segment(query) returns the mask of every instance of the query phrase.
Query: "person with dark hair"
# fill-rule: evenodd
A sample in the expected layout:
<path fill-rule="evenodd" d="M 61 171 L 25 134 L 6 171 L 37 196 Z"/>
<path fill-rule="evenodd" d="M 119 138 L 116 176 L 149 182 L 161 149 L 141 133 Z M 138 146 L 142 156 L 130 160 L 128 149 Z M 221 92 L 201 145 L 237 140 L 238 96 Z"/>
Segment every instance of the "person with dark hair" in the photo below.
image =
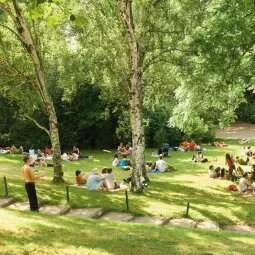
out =
<path fill-rule="evenodd" d="M 78 155 L 80 155 L 80 151 L 78 147 L 74 146 L 73 145 L 72 153 L 74 153 Z"/>
<path fill-rule="evenodd" d="M 240 179 L 239 184 L 240 191 L 244 193 L 247 192 L 251 191 L 249 189 L 250 185 L 251 187 L 251 182 L 247 179 L 249 179 L 248 177 L 248 173 L 246 172 L 242 175 L 244 176 Z"/>
<path fill-rule="evenodd" d="M 80 170 L 76 170 L 75 172 L 76 178 L 76 182 L 78 186 L 82 185 L 82 180 L 81 171 Z"/>
<path fill-rule="evenodd" d="M 30 209 L 32 211 L 39 211 L 39 209 L 36 191 L 35 186 L 35 181 L 40 178 L 45 176 L 43 174 L 36 176 L 31 169 L 30 165 L 31 161 L 28 155 L 23 158 L 24 164 L 22 168 L 22 172 L 24 177 L 25 183 L 25 189 L 27 193 L 29 199 Z"/>
<path fill-rule="evenodd" d="M 247 165 L 249 161 L 249 157 L 248 156 L 246 160 L 243 160 L 245 159 L 238 157 L 240 156 L 236 156 L 236 158 L 235 162 L 239 164 L 240 165 Z"/>
<path fill-rule="evenodd" d="M 234 160 L 233 159 L 230 155 L 228 152 L 226 155 L 226 163 L 224 163 L 228 166 L 229 170 L 228 168 L 230 180 L 233 182 L 237 180 L 237 177 L 233 175 L 233 172 L 235 168 Z"/>
<path fill-rule="evenodd" d="M 221 167 L 214 168 L 214 166 L 212 165 L 210 165 L 208 171 L 208 175 L 209 173 L 210 178 L 215 178 L 219 177 L 223 178 L 225 174 L 225 169 L 223 168 L 219 168 Z"/>
<path fill-rule="evenodd" d="M 205 159 L 201 151 L 198 151 L 196 155 L 193 155 L 192 160 L 197 163 L 198 162 L 204 163 L 209 161 L 208 160 L 206 157 Z"/>
<path fill-rule="evenodd" d="M 112 162 L 112 166 L 116 167 L 120 165 L 119 164 L 118 154 L 114 154 L 113 161 Z"/>
<path fill-rule="evenodd" d="M 159 172 L 161 173 L 165 172 L 167 164 L 166 161 L 163 160 L 163 156 L 161 155 L 160 155 L 158 160 L 156 161 L 155 168 L 153 171 L 155 172 Z"/>
<path fill-rule="evenodd" d="M 106 179 L 107 186 L 109 190 L 109 191 L 117 189 L 121 188 L 120 187 L 114 180 L 115 178 L 112 172 L 112 168 L 107 168 L 106 171 L 107 169 L 107 174 L 105 178 L 106 178 L 105 181 Z"/>
<path fill-rule="evenodd" d="M 251 157 L 252 157 L 253 153 L 252 148 L 251 150 L 251 146 L 248 146 L 244 148 L 245 150 L 244 151 L 246 156 Z"/>

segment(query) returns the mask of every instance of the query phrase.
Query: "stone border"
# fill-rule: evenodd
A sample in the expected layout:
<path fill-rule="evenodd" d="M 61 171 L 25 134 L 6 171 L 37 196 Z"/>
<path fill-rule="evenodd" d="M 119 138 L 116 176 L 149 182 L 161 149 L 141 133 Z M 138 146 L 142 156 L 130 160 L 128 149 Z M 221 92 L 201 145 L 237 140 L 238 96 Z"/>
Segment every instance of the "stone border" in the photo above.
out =
<path fill-rule="evenodd" d="M 80 210 L 84 209 L 84 210 L 88 209 L 92 211 L 94 210 L 99 212 L 93 213 L 87 218 L 94 219 L 110 220 L 143 224 L 149 224 L 169 226 L 174 226 L 188 228 L 192 228 L 203 229 L 213 231 L 229 231 L 234 232 L 255 234 L 255 226 L 241 225 L 226 225 L 221 228 L 218 222 L 212 221 L 195 221 L 191 219 L 187 218 L 173 218 L 161 217 L 151 216 L 153 217 L 146 216 L 142 217 L 136 216 L 127 212 L 113 212 L 105 210 L 102 208 L 79 208 L 73 209 L 69 206 L 66 206 L 57 213 L 51 215 L 61 215 L 72 216 L 67 214 L 72 210 Z M 12 198 L 8 198 L 4 199 L 0 199 L 0 200 L 6 200 L 6 204 L 4 201 L 0 207 L 5 208 L 10 205 L 15 204 L 16 200 Z M 83 217 L 78 215 L 73 215 L 77 217 Z M 46 206 L 50 208 L 51 204 Z M 107 217 L 111 215 L 113 217 Z"/>

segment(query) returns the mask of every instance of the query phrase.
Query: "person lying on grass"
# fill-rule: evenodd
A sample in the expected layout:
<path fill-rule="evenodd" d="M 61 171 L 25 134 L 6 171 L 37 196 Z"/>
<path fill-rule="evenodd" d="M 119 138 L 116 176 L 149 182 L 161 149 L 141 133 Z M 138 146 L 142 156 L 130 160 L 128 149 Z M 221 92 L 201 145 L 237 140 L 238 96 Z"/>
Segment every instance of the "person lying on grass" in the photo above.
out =
<path fill-rule="evenodd" d="M 248 156 L 246 160 L 243 160 L 245 159 L 238 157 L 240 156 L 237 156 L 235 162 L 239 164 L 240 165 L 247 165 L 249 161 L 249 157 Z"/>

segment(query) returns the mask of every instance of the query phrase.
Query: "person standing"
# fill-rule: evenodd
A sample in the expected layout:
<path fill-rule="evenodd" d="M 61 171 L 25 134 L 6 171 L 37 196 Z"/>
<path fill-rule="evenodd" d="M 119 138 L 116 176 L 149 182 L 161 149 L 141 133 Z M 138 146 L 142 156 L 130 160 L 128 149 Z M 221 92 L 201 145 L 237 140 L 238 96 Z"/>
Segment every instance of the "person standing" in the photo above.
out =
<path fill-rule="evenodd" d="M 235 170 L 235 166 L 233 158 L 231 157 L 229 153 L 227 153 L 226 156 L 226 163 L 225 163 L 228 167 L 229 175 L 230 179 L 232 182 L 237 181 L 237 177 L 233 175 L 233 171 Z"/>
<path fill-rule="evenodd" d="M 31 211 L 39 211 L 39 209 L 36 191 L 35 186 L 35 181 L 40 178 L 45 176 L 42 174 L 37 176 L 35 175 L 34 174 L 30 166 L 31 161 L 28 155 L 23 158 L 24 164 L 22 168 L 22 171 L 25 182 L 25 189 L 27 193 L 29 201 Z"/>

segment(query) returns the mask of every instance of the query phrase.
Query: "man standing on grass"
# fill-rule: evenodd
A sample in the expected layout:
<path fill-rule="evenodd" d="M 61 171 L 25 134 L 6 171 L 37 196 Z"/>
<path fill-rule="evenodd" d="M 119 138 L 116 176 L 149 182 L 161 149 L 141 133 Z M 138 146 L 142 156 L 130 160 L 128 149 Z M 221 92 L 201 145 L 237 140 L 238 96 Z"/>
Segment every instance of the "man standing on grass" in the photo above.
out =
<path fill-rule="evenodd" d="M 24 177 L 25 183 L 25 189 L 27 193 L 29 199 L 30 209 L 32 211 L 39 211 L 38 201 L 37 198 L 35 186 L 35 181 L 40 178 L 45 176 L 42 174 L 37 176 L 35 175 L 34 174 L 30 166 L 31 161 L 28 155 L 23 158 L 24 164 L 22 168 L 22 172 Z"/>

